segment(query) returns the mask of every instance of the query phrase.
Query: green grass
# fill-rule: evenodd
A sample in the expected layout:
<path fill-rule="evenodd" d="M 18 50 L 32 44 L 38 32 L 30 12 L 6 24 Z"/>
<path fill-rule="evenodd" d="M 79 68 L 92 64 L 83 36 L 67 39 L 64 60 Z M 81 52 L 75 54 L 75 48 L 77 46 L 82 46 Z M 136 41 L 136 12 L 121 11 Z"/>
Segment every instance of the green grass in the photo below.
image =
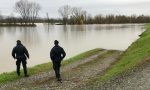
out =
<path fill-rule="evenodd" d="M 70 64 L 85 58 L 93 55 L 97 53 L 103 49 L 97 49 L 99 48 L 95 49 L 94 49 L 83 53 L 73 57 L 69 59 L 63 61 L 62 65 L 65 65 Z M 51 68 L 52 70 L 52 63 L 50 62 L 48 63 L 42 64 L 34 66 L 35 67 L 28 68 L 29 74 L 30 75 L 34 75 L 42 72 L 46 72 L 50 70 Z M 17 76 L 15 71 L 12 71 L 14 72 L 0 74 L 0 84 L 9 82 L 17 80 L 23 77 L 24 76 L 17 77 L 19 76 Z M 21 69 L 21 71 L 23 75 L 23 71 Z"/>
<path fill-rule="evenodd" d="M 106 81 L 111 79 L 119 75 L 123 74 L 137 66 L 140 67 L 140 65 L 139 64 L 144 62 L 145 58 L 149 57 L 150 55 L 150 24 L 147 24 L 146 26 L 146 30 L 141 36 L 140 34 L 141 38 L 140 38 L 129 47 L 122 55 L 118 61 L 118 63 L 117 61 L 114 65 L 113 64 L 111 68 L 107 70 L 103 76 L 101 78 L 102 81 Z"/>

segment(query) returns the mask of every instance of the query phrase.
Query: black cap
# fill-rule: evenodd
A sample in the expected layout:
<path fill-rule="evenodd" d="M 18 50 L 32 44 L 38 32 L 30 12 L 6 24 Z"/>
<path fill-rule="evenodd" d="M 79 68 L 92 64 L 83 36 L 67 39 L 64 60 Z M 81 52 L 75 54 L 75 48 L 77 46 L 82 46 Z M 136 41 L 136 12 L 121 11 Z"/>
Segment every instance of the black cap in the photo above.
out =
<path fill-rule="evenodd" d="M 58 45 L 59 43 L 58 39 L 57 41 L 56 39 L 54 42 L 55 45 Z"/>

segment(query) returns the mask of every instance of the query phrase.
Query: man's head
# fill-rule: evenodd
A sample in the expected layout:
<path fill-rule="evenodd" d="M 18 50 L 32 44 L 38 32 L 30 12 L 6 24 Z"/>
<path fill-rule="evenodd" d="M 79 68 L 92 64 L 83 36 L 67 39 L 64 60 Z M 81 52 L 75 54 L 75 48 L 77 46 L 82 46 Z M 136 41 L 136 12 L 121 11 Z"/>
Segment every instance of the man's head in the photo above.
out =
<path fill-rule="evenodd" d="M 58 39 L 57 41 L 56 39 L 54 42 L 55 45 L 58 45 L 59 43 Z"/>
<path fill-rule="evenodd" d="M 15 41 L 18 43 L 16 44 L 21 44 L 21 41 L 19 40 Z"/>

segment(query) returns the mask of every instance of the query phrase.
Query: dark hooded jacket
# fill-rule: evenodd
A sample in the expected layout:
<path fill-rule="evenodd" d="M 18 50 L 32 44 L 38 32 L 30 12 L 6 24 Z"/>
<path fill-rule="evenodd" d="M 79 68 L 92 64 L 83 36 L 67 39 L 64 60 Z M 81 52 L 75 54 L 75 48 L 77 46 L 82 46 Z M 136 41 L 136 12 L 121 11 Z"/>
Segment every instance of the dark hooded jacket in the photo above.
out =
<path fill-rule="evenodd" d="M 29 54 L 27 49 L 20 43 L 18 43 L 16 47 L 13 48 L 12 53 L 13 58 L 20 60 L 26 60 L 27 58 L 26 57 L 30 58 L 29 57 Z"/>
<path fill-rule="evenodd" d="M 61 61 L 66 55 L 66 54 L 63 48 L 58 45 L 56 45 L 51 49 L 50 53 L 50 57 L 52 61 Z"/>

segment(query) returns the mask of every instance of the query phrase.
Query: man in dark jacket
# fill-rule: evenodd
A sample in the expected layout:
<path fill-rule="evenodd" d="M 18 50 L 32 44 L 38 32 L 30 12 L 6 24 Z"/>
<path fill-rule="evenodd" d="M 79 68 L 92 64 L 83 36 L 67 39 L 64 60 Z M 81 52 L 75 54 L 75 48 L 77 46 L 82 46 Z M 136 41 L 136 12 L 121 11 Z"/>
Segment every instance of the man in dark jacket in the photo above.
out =
<path fill-rule="evenodd" d="M 58 45 L 59 43 L 56 39 L 54 42 L 55 46 L 51 49 L 50 53 L 50 57 L 52 61 L 53 65 L 53 68 L 55 72 L 57 80 L 60 81 L 61 81 L 60 72 L 60 70 L 61 62 L 66 55 L 66 54 L 63 48 Z"/>
<path fill-rule="evenodd" d="M 20 65 L 22 62 L 24 72 L 24 76 L 27 77 L 28 77 L 27 70 L 27 68 L 26 63 L 27 65 L 26 59 L 28 58 L 29 60 L 29 54 L 27 49 L 22 45 L 20 40 L 17 40 L 17 45 L 13 48 L 12 53 L 13 58 L 18 60 L 16 61 L 17 69 L 17 75 L 20 76 Z"/>

